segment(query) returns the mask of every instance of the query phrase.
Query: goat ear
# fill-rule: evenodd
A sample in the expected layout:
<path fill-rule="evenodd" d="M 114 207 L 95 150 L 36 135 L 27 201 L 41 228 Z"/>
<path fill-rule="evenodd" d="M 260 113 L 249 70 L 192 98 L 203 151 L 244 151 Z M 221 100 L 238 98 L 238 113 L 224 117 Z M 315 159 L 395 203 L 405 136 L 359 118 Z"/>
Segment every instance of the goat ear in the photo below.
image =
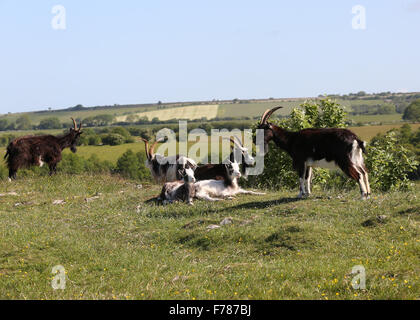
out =
<path fill-rule="evenodd" d="M 178 171 L 179 176 L 182 177 L 184 176 L 184 171 L 180 169 Z"/>

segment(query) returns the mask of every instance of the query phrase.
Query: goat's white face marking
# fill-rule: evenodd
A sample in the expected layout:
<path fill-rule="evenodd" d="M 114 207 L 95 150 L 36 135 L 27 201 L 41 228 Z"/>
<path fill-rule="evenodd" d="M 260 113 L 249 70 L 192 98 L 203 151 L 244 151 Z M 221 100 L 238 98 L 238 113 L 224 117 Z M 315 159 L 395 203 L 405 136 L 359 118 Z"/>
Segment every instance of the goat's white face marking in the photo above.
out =
<path fill-rule="evenodd" d="M 245 160 L 246 165 L 247 164 L 254 164 L 255 160 L 254 157 L 253 157 L 248 153 L 248 149 L 246 148 L 242 148 L 241 150 Z"/>
<path fill-rule="evenodd" d="M 234 162 L 232 163 L 230 163 L 229 166 L 228 171 L 229 169 L 229 173 L 233 178 L 237 178 L 241 177 L 240 168 L 238 163 Z"/>
<path fill-rule="evenodd" d="M 186 168 L 185 171 L 185 176 L 187 177 L 187 181 L 190 182 L 195 182 L 196 180 L 194 176 L 194 170 L 193 170 L 190 168 Z"/>

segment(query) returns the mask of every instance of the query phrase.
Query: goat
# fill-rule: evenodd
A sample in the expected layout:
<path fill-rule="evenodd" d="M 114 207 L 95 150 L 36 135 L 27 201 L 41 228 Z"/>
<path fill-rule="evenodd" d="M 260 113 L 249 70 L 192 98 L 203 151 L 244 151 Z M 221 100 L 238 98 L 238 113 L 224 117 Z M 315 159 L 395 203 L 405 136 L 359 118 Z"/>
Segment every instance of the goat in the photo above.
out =
<path fill-rule="evenodd" d="M 190 168 L 185 168 L 179 171 L 179 175 L 183 177 L 183 181 L 168 182 L 163 185 L 160 196 L 158 197 L 158 201 L 162 201 L 164 204 L 171 203 L 175 201 L 183 201 L 190 205 L 193 204 L 192 200 L 195 195 L 194 183 L 196 180 L 194 176 L 194 171 Z"/>
<path fill-rule="evenodd" d="M 361 141 L 351 130 L 336 128 L 306 129 L 296 132 L 291 132 L 272 124 L 267 121 L 273 113 L 283 107 L 277 107 L 266 111 L 262 116 L 258 129 L 264 130 L 264 153 L 268 153 L 268 144 L 272 139 L 277 146 L 285 151 L 291 156 L 294 168 L 297 172 L 299 176 L 300 189 L 299 198 L 310 195 L 311 188 L 312 167 L 333 168 L 338 167 L 348 176 L 358 182 L 360 189 L 362 199 L 369 199 L 371 192 L 368 177 L 368 172 L 362 155 L 365 151 L 366 142 Z"/>
<path fill-rule="evenodd" d="M 5 157 L 9 171 L 9 181 L 16 178 L 17 171 L 21 168 L 27 168 L 31 166 L 43 166 L 44 162 L 48 164 L 50 172 L 48 173 L 51 175 L 56 173 L 57 164 L 61 161 L 62 157 L 61 154 L 64 149 L 69 147 L 74 154 L 77 150 L 76 145 L 78 139 L 83 132 L 81 131 L 82 123 L 77 127 L 76 121 L 71 117 L 74 127 L 70 129 L 69 133 L 62 136 L 45 135 L 39 136 L 26 136 L 17 138 L 9 143 Z"/>
<path fill-rule="evenodd" d="M 213 179 L 218 180 L 222 180 L 229 181 L 229 176 L 227 173 L 224 163 L 219 164 L 207 164 L 198 166 L 194 173 L 197 181 Z M 241 158 L 242 167 L 241 172 L 242 176 L 246 178 L 246 167 L 248 167 L 250 163 L 254 163 L 255 161 L 253 157 L 248 153 L 248 149 L 243 147 L 236 137 L 234 139 L 230 138 L 230 140 L 237 148 L 241 153 Z M 237 163 L 235 155 L 235 149 L 229 154 L 229 161 L 233 163 Z"/>
<path fill-rule="evenodd" d="M 219 180 L 212 179 L 208 180 L 197 181 L 194 185 L 195 198 L 211 201 L 218 201 L 222 200 L 221 198 L 231 198 L 236 195 L 243 194 L 263 195 L 266 193 L 260 193 L 252 191 L 248 191 L 240 188 L 237 181 L 241 176 L 239 165 L 237 162 L 231 162 L 229 159 L 226 164 L 222 164 L 224 168 L 227 179 Z"/>
<path fill-rule="evenodd" d="M 146 161 L 146 165 L 149 169 L 153 177 L 157 183 L 161 183 L 177 181 L 182 179 L 182 176 L 180 175 L 180 171 L 186 168 L 190 168 L 194 170 L 198 167 L 194 160 L 181 155 L 166 157 L 154 153 L 154 150 L 157 144 L 158 143 L 164 141 L 162 139 L 155 141 L 153 145 L 149 149 L 149 142 L 145 139 L 142 138 L 142 140 L 145 144 L 145 148 L 147 160 Z"/>

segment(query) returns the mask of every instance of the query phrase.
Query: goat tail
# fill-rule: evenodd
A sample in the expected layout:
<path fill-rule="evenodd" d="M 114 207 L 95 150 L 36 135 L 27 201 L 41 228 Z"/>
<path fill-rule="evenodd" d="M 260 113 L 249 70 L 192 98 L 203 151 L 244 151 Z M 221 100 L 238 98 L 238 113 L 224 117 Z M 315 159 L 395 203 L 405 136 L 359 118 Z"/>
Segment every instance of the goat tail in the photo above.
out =
<path fill-rule="evenodd" d="M 366 142 L 359 139 L 356 139 L 359 147 L 362 151 L 364 153 L 366 153 Z"/>

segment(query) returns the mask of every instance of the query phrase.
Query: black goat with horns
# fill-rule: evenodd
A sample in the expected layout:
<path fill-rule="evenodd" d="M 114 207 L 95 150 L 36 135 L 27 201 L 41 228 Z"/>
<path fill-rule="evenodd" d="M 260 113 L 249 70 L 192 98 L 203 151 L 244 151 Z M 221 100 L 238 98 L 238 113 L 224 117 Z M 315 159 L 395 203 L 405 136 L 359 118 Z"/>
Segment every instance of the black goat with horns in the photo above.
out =
<path fill-rule="evenodd" d="M 293 166 L 299 175 L 300 189 L 299 197 L 307 196 L 311 193 L 310 186 L 313 167 L 320 167 L 332 169 L 338 167 L 348 176 L 358 182 L 360 189 L 362 199 L 366 199 L 370 197 L 371 192 L 368 177 L 368 172 L 365 165 L 362 153 L 365 152 L 365 142 L 361 141 L 352 131 L 346 129 L 334 128 L 306 129 L 296 132 L 292 132 L 279 127 L 267 121 L 273 113 L 283 107 L 279 106 L 270 110 L 265 111 L 261 119 L 258 129 L 264 130 L 264 152 L 268 153 L 268 144 L 272 139 L 278 147 L 286 151 L 291 157 L 293 161 Z"/>
<path fill-rule="evenodd" d="M 78 139 L 82 133 L 82 125 L 81 121 L 78 128 L 76 122 L 72 117 L 74 127 L 70 129 L 69 133 L 62 136 L 45 135 L 39 136 L 26 136 L 17 138 L 9 143 L 5 157 L 9 171 L 9 180 L 16 179 L 16 173 L 21 168 L 27 168 L 31 166 L 38 166 L 42 167 L 45 162 L 49 165 L 50 175 L 56 173 L 57 164 L 61 161 L 62 157 L 61 152 L 66 148 L 70 148 L 74 154 L 77 150 L 76 145 Z"/>

